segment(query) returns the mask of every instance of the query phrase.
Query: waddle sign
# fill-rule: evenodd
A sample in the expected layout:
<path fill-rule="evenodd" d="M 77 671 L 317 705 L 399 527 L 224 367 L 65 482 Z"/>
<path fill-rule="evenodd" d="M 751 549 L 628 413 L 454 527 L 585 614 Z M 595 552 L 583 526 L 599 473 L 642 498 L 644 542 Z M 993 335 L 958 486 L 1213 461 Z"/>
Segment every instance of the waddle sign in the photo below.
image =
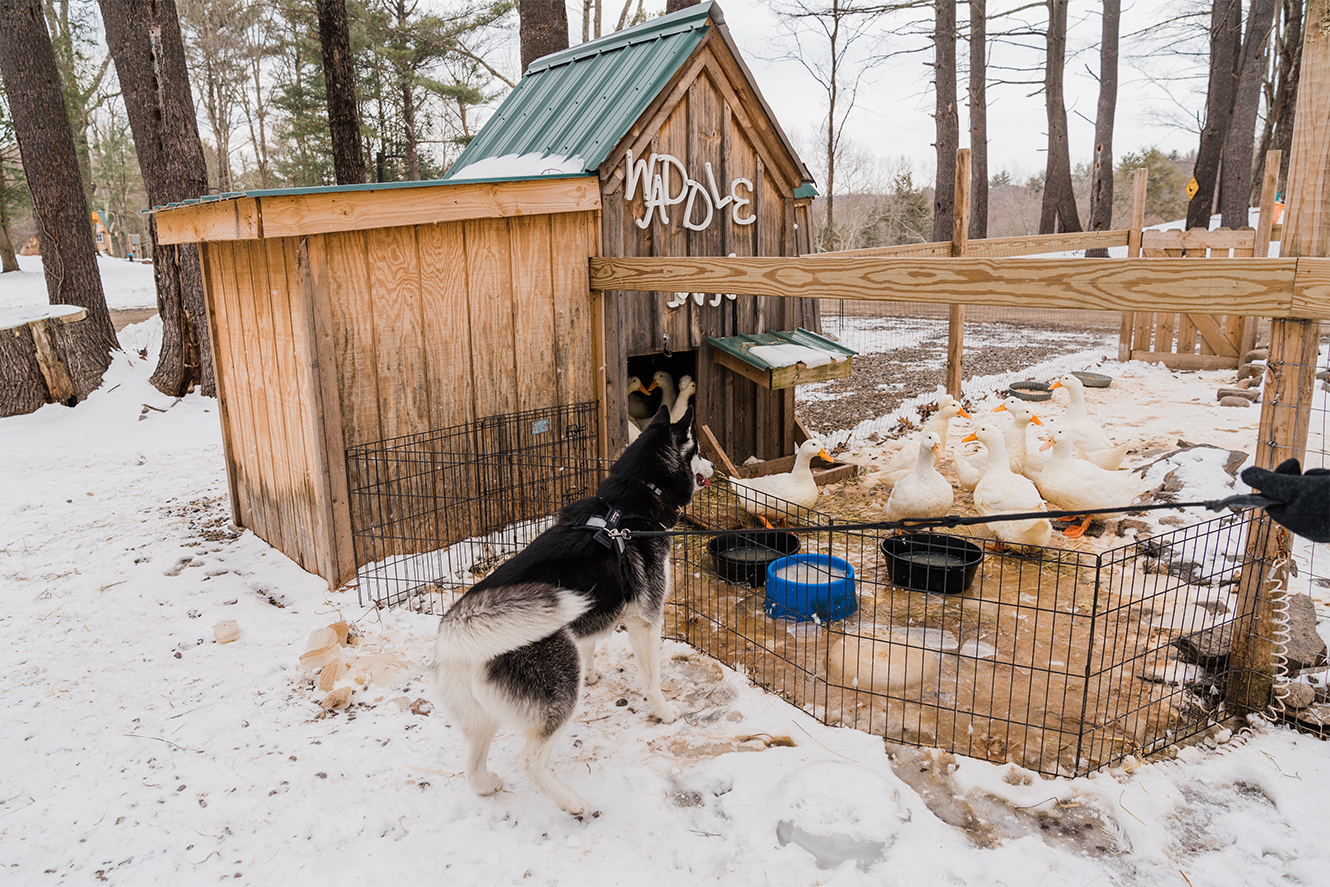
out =
<path fill-rule="evenodd" d="M 741 218 L 740 210 L 751 203 L 751 199 L 738 196 L 741 186 L 753 193 L 753 183 L 744 177 L 731 180 L 728 195 L 721 197 L 710 162 L 704 163 L 707 185 L 689 176 L 684 164 L 672 155 L 651 153 L 647 158 L 634 161 L 633 152 L 629 149 L 626 153 L 626 178 L 625 201 L 634 201 L 639 181 L 643 189 L 645 214 L 634 221 L 639 228 L 646 229 L 658 209 L 662 223 L 669 224 L 668 207 L 684 204 L 682 223 L 688 230 L 703 231 L 711 225 L 716 211 L 730 205 L 733 222 L 738 225 L 751 225 L 757 220 L 753 213 Z M 674 193 L 673 176 L 676 171 L 679 179 L 679 193 Z M 706 212 L 700 221 L 693 221 L 695 212 Z M 696 209 L 700 198 L 701 210 Z"/>

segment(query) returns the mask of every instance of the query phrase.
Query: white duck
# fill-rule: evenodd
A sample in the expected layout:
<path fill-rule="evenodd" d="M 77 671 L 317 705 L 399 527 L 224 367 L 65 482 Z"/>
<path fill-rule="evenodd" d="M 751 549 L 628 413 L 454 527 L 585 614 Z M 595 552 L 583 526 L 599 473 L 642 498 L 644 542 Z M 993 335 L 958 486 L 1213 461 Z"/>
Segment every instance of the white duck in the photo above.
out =
<path fill-rule="evenodd" d="M 627 378 L 627 407 L 629 423 L 640 431 L 649 423 L 655 411 L 651 406 L 648 396 L 655 386 L 654 381 L 651 387 L 645 387 L 638 376 L 634 375 Z"/>
<path fill-rule="evenodd" d="M 953 503 L 954 495 L 951 485 L 936 469 L 935 462 L 940 453 L 941 441 L 937 432 L 927 431 L 919 442 L 917 463 L 914 470 L 893 487 L 886 506 L 885 517 L 890 521 L 912 518 L 925 518 L 940 517 L 947 514 Z"/>
<path fill-rule="evenodd" d="M 796 451 L 795 464 L 790 472 L 751 478 L 730 477 L 730 484 L 744 509 L 770 527 L 769 519 L 779 519 L 787 514 L 791 503 L 803 508 L 812 508 L 817 502 L 819 490 L 810 466 L 813 456 L 820 456 L 828 461 L 833 461 L 818 440 L 809 438 Z"/>
<path fill-rule="evenodd" d="M 671 423 L 677 423 L 683 416 L 687 409 L 689 400 L 695 395 L 697 387 L 695 382 L 690 375 L 685 375 L 680 378 L 677 391 L 677 395 L 670 408 L 670 417 Z"/>
<path fill-rule="evenodd" d="M 677 398 L 678 390 L 674 378 L 669 372 L 662 370 L 654 373 L 652 383 L 648 390 L 659 388 L 661 392 L 661 404 L 672 410 Z"/>
<path fill-rule="evenodd" d="M 915 469 L 919 442 L 924 434 L 931 431 L 937 433 L 944 447 L 948 437 L 950 421 L 958 416 L 970 417 L 959 401 L 942 392 L 939 396 L 939 407 L 927 420 L 921 432 L 910 435 L 887 463 L 878 471 L 878 481 L 893 486 Z"/>
<path fill-rule="evenodd" d="M 1142 491 L 1142 479 L 1133 472 L 1106 470 L 1088 461 L 1075 457 L 1072 431 L 1066 428 L 1056 428 L 1042 448 L 1053 450 L 1038 479 L 1039 492 L 1056 508 L 1065 511 L 1089 510 L 1131 504 Z M 1064 531 L 1066 536 L 1075 538 L 1082 535 L 1093 518 L 1108 515 L 1087 515 L 1081 523 Z"/>
<path fill-rule="evenodd" d="M 1099 423 L 1090 417 L 1086 408 L 1083 382 L 1070 373 L 1053 382 L 1049 390 L 1061 388 L 1067 391 L 1070 401 L 1065 414 L 1057 420 L 1058 425 L 1070 429 L 1074 437 L 1075 445 L 1086 459 L 1107 470 L 1120 468 L 1129 444 L 1114 445 L 1105 433 Z"/>
<path fill-rule="evenodd" d="M 989 455 L 984 473 L 975 487 L 973 497 L 976 509 L 980 515 L 987 516 L 1014 513 L 1045 511 L 1045 504 L 1033 482 L 1011 471 L 1002 430 L 984 421 L 965 441 L 977 439 L 987 450 Z M 1017 521 L 1001 521 L 986 525 L 1000 541 L 1017 545 L 1047 545 L 1051 537 L 1051 522 L 1045 518 L 1031 518 Z"/>
<path fill-rule="evenodd" d="M 1004 437 L 1010 467 L 1014 473 L 1025 474 L 1029 461 L 1027 439 L 1027 433 L 1030 423 L 1044 425 L 1032 408 L 1024 402 L 1013 398 L 995 408 L 994 412 L 1003 411 L 1010 413 L 1013 421 L 1005 430 Z M 987 449 L 974 454 L 964 454 L 958 450 L 954 460 L 959 484 L 963 489 L 972 491 L 983 473 L 988 457 Z"/>

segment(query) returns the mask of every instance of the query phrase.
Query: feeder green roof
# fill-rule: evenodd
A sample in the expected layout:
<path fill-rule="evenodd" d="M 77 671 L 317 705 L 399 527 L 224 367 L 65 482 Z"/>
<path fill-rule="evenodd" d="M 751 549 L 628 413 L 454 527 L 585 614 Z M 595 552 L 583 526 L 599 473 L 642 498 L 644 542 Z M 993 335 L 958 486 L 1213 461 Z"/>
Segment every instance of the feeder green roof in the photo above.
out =
<path fill-rule="evenodd" d="M 733 48 L 720 8 L 710 0 L 628 29 L 535 60 L 519 83 L 452 165 L 446 180 L 502 180 L 547 175 L 593 174 L 671 80 L 714 27 Z M 791 156 L 798 156 L 786 141 Z"/>

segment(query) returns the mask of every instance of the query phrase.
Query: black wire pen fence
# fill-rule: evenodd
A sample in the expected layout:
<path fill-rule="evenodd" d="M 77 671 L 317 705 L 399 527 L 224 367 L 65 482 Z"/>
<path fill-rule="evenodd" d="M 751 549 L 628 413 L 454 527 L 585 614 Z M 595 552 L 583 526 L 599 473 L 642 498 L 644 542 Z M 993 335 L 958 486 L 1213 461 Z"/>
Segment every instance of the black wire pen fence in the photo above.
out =
<path fill-rule="evenodd" d="M 1253 550 L 1246 537 L 1270 526 L 1256 511 L 1224 516 L 1096 553 L 1065 547 L 994 548 L 982 525 L 922 535 L 924 571 L 901 574 L 901 545 L 920 535 L 837 527 L 836 517 L 742 490 L 719 477 L 709 492 L 697 498 L 674 536 L 673 594 L 665 613 L 664 635 L 695 647 L 826 723 L 862 729 L 897 742 L 933 747 L 1055 775 L 1082 775 L 1177 742 L 1220 721 L 1235 627 L 1245 625 L 1237 579 Z M 609 467 L 595 456 L 595 408 L 588 404 L 512 415 L 354 449 L 348 453 L 361 601 L 441 614 L 463 591 L 541 532 L 561 505 L 593 493 Z M 968 561 L 959 581 L 954 561 Z"/>
<path fill-rule="evenodd" d="M 580 404 L 487 417 L 476 422 L 347 449 L 347 457 L 352 529 L 360 603 L 408 607 L 417 611 L 442 614 L 457 593 L 472 585 L 549 526 L 553 514 L 562 505 L 593 494 L 607 470 L 597 455 L 596 404 Z"/>

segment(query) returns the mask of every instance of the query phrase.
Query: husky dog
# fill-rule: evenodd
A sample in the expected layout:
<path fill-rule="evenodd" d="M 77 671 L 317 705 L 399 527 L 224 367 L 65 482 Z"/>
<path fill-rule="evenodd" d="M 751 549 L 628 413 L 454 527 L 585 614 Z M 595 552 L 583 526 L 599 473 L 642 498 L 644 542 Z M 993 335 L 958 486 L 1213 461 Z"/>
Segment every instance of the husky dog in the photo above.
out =
<path fill-rule="evenodd" d="M 551 771 L 548 763 L 554 741 L 575 713 L 583 682 L 595 683 L 594 651 L 597 640 L 613 631 L 623 618 L 653 716 L 668 724 L 680 713 L 660 691 L 660 634 L 665 600 L 671 586 L 668 536 L 620 536 L 617 531 L 665 530 L 674 527 L 695 492 L 709 484 L 714 467 L 700 456 L 692 432 L 693 408 L 673 425 L 664 406 L 614 464 L 594 495 L 561 508 L 554 525 L 464 594 L 443 617 L 436 642 L 433 671 L 437 696 L 467 739 L 466 779 L 479 796 L 501 790 L 502 779 L 487 769 L 488 750 L 500 723 L 520 727 L 526 737 L 521 766 L 536 788 L 569 814 L 582 815 L 589 805 Z"/>

